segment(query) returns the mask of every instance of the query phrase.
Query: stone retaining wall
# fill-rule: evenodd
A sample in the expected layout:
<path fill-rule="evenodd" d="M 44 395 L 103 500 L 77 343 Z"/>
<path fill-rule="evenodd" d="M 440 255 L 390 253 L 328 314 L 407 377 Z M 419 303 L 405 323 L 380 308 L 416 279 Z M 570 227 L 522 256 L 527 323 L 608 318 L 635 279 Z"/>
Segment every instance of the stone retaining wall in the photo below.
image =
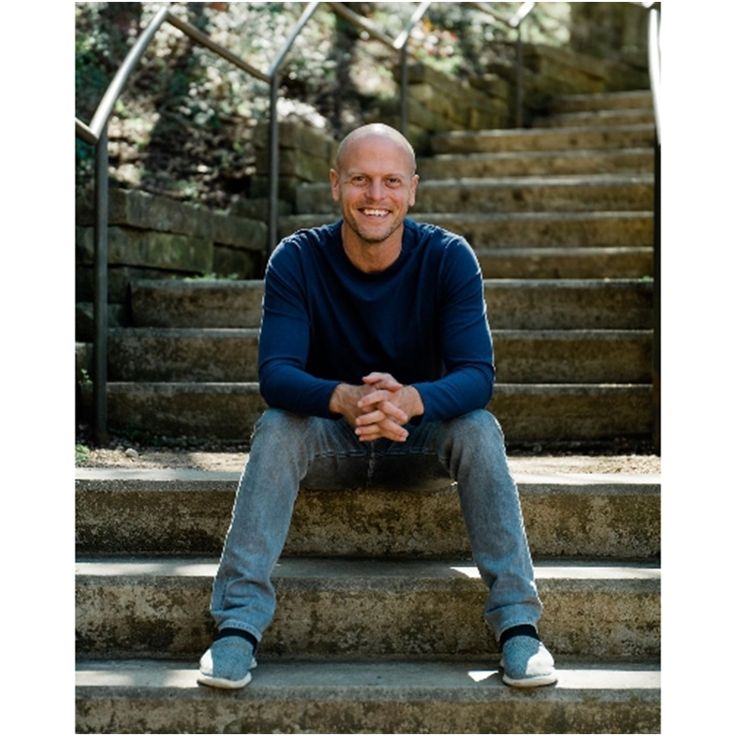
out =
<path fill-rule="evenodd" d="M 108 302 L 110 306 L 109 319 L 112 326 L 129 323 L 128 296 L 130 281 L 140 278 L 176 278 L 209 275 L 244 278 L 260 278 L 265 264 L 266 226 L 260 221 L 184 203 L 136 190 L 111 189 L 108 237 Z M 92 303 L 94 296 L 94 215 L 91 200 L 83 197 L 77 202 L 76 221 L 76 269 L 77 341 L 92 340 Z"/>

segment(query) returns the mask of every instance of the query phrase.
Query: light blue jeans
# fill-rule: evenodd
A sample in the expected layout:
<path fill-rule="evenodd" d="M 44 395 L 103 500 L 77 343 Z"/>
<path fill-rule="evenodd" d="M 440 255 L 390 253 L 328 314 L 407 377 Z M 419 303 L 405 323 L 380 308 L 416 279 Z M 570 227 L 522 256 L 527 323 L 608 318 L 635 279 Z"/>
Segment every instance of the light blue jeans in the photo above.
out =
<path fill-rule="evenodd" d="M 275 613 L 276 601 L 271 575 L 285 544 L 299 485 L 322 489 L 364 487 L 371 484 L 415 484 L 441 476 L 455 479 L 474 560 L 489 590 L 484 616 L 497 639 L 503 630 L 518 624 L 536 624 L 543 609 L 537 593 L 517 488 L 509 471 L 501 428 L 493 415 L 482 409 L 448 421 L 427 421 L 415 426 L 407 425 L 410 435 L 404 444 L 382 439 L 361 444 L 346 421 L 301 416 L 270 408 L 260 416 L 253 434 L 250 456 L 240 480 L 231 519 L 213 589 L 211 611 L 218 629 L 235 628 L 247 631 L 260 641 Z"/>

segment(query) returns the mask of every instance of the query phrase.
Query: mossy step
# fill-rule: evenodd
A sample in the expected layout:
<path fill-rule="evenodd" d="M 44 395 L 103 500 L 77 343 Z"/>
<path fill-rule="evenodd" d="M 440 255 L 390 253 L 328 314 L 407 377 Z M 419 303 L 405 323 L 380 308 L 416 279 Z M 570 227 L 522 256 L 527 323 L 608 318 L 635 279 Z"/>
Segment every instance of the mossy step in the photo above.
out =
<path fill-rule="evenodd" d="M 552 446 L 568 443 L 594 443 L 625 439 L 638 442 L 651 436 L 654 418 L 652 387 L 646 384 L 515 384 L 497 383 L 489 406 L 501 423 L 508 443 L 542 443 Z M 250 437 L 254 423 L 266 406 L 255 382 L 177 382 L 110 382 L 107 387 L 109 429 L 124 435 L 170 436 L 245 442 Z M 91 416 L 92 387 L 81 386 L 82 416 Z"/>
<path fill-rule="evenodd" d="M 580 176 L 536 176 L 434 180 L 421 182 L 417 192 L 417 200 L 412 210 L 414 217 L 423 212 L 509 213 L 514 212 L 537 212 L 630 211 L 651 210 L 653 206 L 653 177 L 648 174 L 599 174 Z M 331 198 L 329 184 L 315 183 L 301 185 L 297 190 L 297 213 L 339 214 L 339 207 Z"/>
<path fill-rule="evenodd" d="M 618 150 L 582 149 L 543 151 L 518 151 L 495 153 L 449 154 L 438 154 L 430 158 L 420 158 L 418 162 L 418 173 L 421 178 L 421 187 L 429 180 L 435 180 L 468 177 L 546 176 L 630 173 L 652 173 L 654 166 L 654 153 L 651 147 Z"/>
<path fill-rule="evenodd" d="M 76 733 L 541 733 L 660 733 L 660 673 L 657 663 L 602 663 L 598 661 L 567 661 L 558 657 L 558 685 L 523 694 L 502 684 L 497 662 L 474 663 L 451 661 L 340 662 L 332 661 L 260 661 L 252 682 L 240 692 L 225 694 L 196 684 L 197 670 L 193 663 L 167 660 L 80 661 L 76 668 Z"/>
<path fill-rule="evenodd" d="M 348 658 L 485 658 L 499 649 L 482 616 L 488 592 L 474 564 L 466 559 L 419 560 L 282 558 L 272 574 L 280 606 L 259 648 L 263 655 Z M 76 564 L 76 620 L 78 656 L 198 656 L 208 645 L 214 628 L 208 611 L 217 558 L 165 558 L 83 559 Z M 655 566 L 621 562 L 593 563 L 560 561 L 535 563 L 535 580 L 546 610 L 539 629 L 551 651 L 561 656 L 580 656 L 636 660 L 660 655 L 660 570 Z"/>
<path fill-rule="evenodd" d="M 652 333 L 648 330 L 499 330 L 493 332 L 497 375 L 506 382 L 523 383 L 545 382 L 582 383 L 649 383 L 651 379 L 652 351 Z M 113 381 L 258 381 L 258 328 L 178 328 L 142 327 L 111 330 L 109 338 L 109 379 Z"/>
<path fill-rule="evenodd" d="M 118 554 L 219 555 L 230 520 L 233 499 L 241 473 L 172 469 L 79 468 L 76 472 L 76 544 L 78 554 Z M 469 555 L 469 546 L 455 486 L 447 479 L 439 479 L 416 486 L 404 486 L 386 481 L 340 491 L 302 488 L 297 500 L 284 556 L 420 557 L 425 558 Z M 532 474 L 515 472 L 533 557 L 658 559 L 660 544 L 660 488 L 658 475 L 594 474 Z"/>
<path fill-rule="evenodd" d="M 652 324 L 652 281 L 644 279 L 486 279 L 484 283 L 486 301 L 491 327 L 495 329 L 649 329 Z M 148 281 L 134 282 L 131 286 L 131 308 L 133 324 L 137 326 L 164 327 L 255 327 L 260 325 L 263 281 Z"/>

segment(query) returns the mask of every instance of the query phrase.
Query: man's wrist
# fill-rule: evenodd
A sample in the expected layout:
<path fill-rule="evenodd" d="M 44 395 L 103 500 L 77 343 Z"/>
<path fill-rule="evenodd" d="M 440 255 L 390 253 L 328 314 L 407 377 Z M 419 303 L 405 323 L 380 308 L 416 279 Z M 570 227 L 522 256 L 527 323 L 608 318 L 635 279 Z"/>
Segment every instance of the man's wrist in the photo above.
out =
<path fill-rule="evenodd" d="M 423 415 L 424 413 L 424 404 L 420 393 L 416 387 L 410 385 L 405 387 L 410 397 L 410 405 L 408 413 L 411 418 Z"/>
<path fill-rule="evenodd" d="M 331 395 L 328 406 L 329 411 L 334 414 L 344 414 L 344 409 L 343 400 L 345 387 L 348 385 L 340 382 L 334 389 Z"/>

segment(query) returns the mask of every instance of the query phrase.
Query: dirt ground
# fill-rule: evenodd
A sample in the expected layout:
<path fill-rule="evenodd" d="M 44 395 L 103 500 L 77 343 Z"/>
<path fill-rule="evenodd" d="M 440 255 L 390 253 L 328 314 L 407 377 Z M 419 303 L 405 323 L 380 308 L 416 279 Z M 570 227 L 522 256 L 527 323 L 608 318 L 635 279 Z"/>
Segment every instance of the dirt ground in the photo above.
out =
<path fill-rule="evenodd" d="M 182 468 L 215 471 L 240 471 L 247 456 L 247 451 L 229 451 L 169 450 L 158 448 L 134 448 L 122 446 L 112 449 L 91 449 L 86 457 L 76 464 L 83 467 L 95 467 L 141 469 Z M 546 455 L 515 455 L 512 451 L 508 456 L 512 471 L 537 474 L 552 473 L 583 473 L 659 474 L 661 470 L 661 458 L 655 455 L 627 454 L 598 455 L 576 454 Z"/>

